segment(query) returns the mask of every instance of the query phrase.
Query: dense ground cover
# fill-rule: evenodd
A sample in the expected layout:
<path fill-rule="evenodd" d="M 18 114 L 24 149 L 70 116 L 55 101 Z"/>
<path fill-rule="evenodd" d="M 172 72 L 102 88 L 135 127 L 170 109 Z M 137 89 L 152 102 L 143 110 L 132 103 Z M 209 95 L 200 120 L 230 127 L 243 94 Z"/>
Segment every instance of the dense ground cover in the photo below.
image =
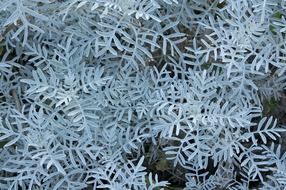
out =
<path fill-rule="evenodd" d="M 131 189 L 239 189 L 284 189 L 286 185 L 285 123 L 286 57 L 286 11 L 286 0 L 77 0 L 0 0 L 0 171 L 0 189 Z"/>

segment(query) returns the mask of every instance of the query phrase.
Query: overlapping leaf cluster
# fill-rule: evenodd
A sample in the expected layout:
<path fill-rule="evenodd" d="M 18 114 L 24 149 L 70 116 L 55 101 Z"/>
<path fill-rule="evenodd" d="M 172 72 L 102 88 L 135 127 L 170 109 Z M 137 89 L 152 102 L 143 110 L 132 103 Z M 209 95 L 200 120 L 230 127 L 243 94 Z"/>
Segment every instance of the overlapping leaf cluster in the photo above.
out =
<path fill-rule="evenodd" d="M 285 146 L 281 136 L 285 130 L 273 117 L 263 117 L 263 101 L 273 98 L 277 101 L 282 97 L 286 87 L 285 30 L 286 2 L 281 0 L 109 0 L 0 0 L 1 49 L 0 76 L 0 139 L 1 143 L 0 164 L 0 189 L 7 189 L 155 189 L 174 186 L 173 182 L 149 171 L 149 164 L 165 159 L 170 173 L 182 172 L 186 175 L 181 180 L 185 182 L 185 189 L 247 189 L 256 186 L 263 189 L 282 189 L 286 186 Z"/>

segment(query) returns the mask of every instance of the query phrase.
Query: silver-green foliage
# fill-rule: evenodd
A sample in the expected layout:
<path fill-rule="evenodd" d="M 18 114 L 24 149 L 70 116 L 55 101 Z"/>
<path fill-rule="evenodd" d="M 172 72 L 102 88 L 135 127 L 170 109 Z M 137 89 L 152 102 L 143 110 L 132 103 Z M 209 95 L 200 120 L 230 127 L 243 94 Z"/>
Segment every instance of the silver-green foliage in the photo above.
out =
<path fill-rule="evenodd" d="M 248 189 L 253 181 L 259 181 L 261 189 L 282 189 L 286 187 L 286 158 L 280 137 L 284 129 L 273 117 L 266 118 L 262 116 L 263 106 L 262 101 L 273 98 L 279 101 L 286 87 L 285 0 L 122 0 L 0 0 L 0 9 L 1 47 L 5 49 L 1 54 L 0 71 L 0 142 L 0 189 L 82 189 L 89 187 L 96 189 L 157 189 L 166 187 L 169 182 L 158 180 L 158 176 L 146 171 L 147 158 L 144 154 L 147 143 L 162 149 L 174 168 L 178 167 L 185 171 L 186 189 Z M 159 157 L 157 152 L 153 152 L 153 158 Z"/>

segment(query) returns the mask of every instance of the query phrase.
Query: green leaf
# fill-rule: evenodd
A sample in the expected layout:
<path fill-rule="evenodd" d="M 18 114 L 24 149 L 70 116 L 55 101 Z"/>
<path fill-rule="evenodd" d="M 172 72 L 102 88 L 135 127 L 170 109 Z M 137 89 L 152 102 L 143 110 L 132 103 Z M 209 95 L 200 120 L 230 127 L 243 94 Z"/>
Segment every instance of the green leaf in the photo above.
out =
<path fill-rule="evenodd" d="M 165 171 L 169 169 L 169 164 L 168 160 L 164 159 L 160 159 L 156 164 L 155 166 L 156 170 L 161 171 Z"/>
<path fill-rule="evenodd" d="M 273 14 L 274 18 L 281 19 L 283 17 L 281 16 L 285 16 L 280 12 L 277 12 Z"/>
<path fill-rule="evenodd" d="M 0 148 L 2 148 L 6 145 L 8 141 L 1 141 L 0 144 Z"/>
<path fill-rule="evenodd" d="M 275 36 L 277 34 L 275 30 L 275 27 L 273 25 L 269 25 L 269 29 Z"/>

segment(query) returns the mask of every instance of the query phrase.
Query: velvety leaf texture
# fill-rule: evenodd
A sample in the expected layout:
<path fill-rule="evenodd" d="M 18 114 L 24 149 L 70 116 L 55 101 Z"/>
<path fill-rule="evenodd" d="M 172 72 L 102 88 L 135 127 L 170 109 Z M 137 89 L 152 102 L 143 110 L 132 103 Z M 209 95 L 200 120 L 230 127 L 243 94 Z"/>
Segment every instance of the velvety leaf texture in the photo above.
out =
<path fill-rule="evenodd" d="M 286 1 L 282 0 L 65 0 L 0 0 L 0 189 L 26 189 L 30 190 L 71 189 L 151 190 L 166 189 L 204 190 L 217 189 L 286 189 L 286 178 L 285 127 L 279 118 L 265 113 L 271 102 L 279 102 L 286 95 Z"/>

